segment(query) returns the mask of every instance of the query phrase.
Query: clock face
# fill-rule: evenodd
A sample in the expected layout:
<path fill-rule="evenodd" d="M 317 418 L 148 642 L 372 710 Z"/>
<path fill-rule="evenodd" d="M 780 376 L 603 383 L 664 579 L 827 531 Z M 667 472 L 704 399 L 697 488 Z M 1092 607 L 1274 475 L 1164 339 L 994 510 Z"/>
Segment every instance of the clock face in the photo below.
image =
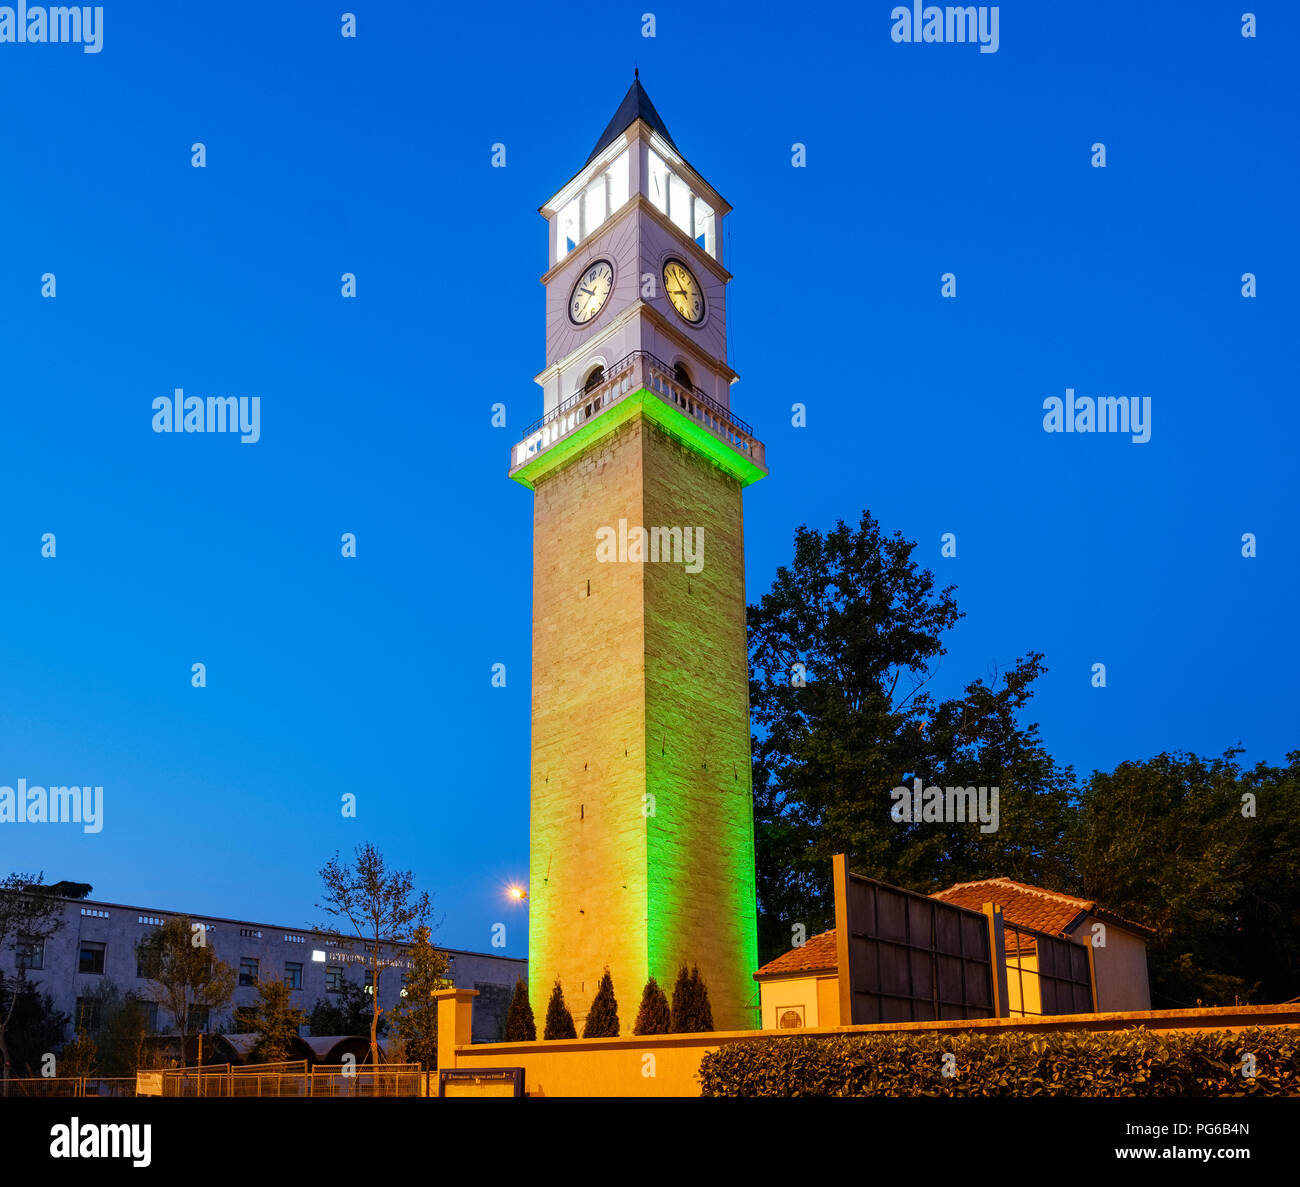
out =
<path fill-rule="evenodd" d="M 585 325 L 595 318 L 605 305 L 612 289 L 614 274 L 612 265 L 606 259 L 591 262 L 578 279 L 572 291 L 569 303 L 569 317 L 575 325 Z"/>
<path fill-rule="evenodd" d="M 674 258 L 665 262 L 663 272 L 664 282 L 668 297 L 676 311 L 688 322 L 696 324 L 702 321 L 705 313 L 705 304 L 702 289 L 698 281 L 684 263 Z"/>

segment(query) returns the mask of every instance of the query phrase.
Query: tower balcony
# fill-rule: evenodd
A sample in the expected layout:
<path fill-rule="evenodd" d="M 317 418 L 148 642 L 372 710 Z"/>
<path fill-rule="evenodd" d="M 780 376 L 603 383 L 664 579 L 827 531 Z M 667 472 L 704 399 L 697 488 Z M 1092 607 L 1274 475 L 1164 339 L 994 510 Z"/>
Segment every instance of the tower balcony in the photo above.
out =
<path fill-rule="evenodd" d="M 532 489 L 537 480 L 640 411 L 668 432 L 714 462 L 745 486 L 766 475 L 765 449 L 748 424 L 699 389 L 682 381 L 670 366 L 647 351 L 634 351 L 607 369 L 601 381 L 572 396 L 527 428 L 523 439 L 513 446 L 509 476 Z"/>

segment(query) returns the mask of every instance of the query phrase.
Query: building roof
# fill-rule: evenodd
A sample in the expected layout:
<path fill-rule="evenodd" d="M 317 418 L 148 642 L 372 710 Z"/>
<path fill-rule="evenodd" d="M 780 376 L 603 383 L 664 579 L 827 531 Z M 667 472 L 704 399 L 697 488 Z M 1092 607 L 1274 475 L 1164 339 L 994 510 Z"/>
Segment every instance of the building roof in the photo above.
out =
<path fill-rule="evenodd" d="M 622 133 L 638 119 L 642 119 L 665 141 L 676 151 L 680 153 L 648 95 L 637 77 L 621 102 L 614 116 L 606 127 L 586 163 L 589 164 Z"/>
<path fill-rule="evenodd" d="M 1116 925 L 1143 937 L 1154 936 L 1154 929 L 1106 911 L 1093 901 L 1020 883 L 1005 877 L 956 884 L 931 896 L 969 909 L 980 910 L 985 902 L 993 902 L 1001 907 L 1004 920 L 1009 923 L 1056 935 L 1067 933 L 1090 915 L 1104 922 Z"/>
<path fill-rule="evenodd" d="M 310 926 L 272 924 L 197 912 L 151 906 L 145 907 L 108 901 L 57 896 L 67 905 L 105 912 L 119 911 L 147 918 L 174 917 L 225 924 L 267 932 L 270 939 L 274 933 L 292 934 L 320 942 L 334 937 L 329 933 L 320 932 Z M 512 961 L 522 965 L 527 965 L 527 957 L 509 957 L 498 953 L 456 949 L 434 944 L 435 949 L 452 957 L 466 956 L 487 958 L 495 962 Z M 404 941 L 385 946 L 395 949 L 405 949 L 412 946 Z M 353 944 L 363 942 L 355 937 L 348 937 Z"/>
<path fill-rule="evenodd" d="M 754 979 L 767 978 L 806 972 L 818 972 L 835 971 L 837 964 L 835 930 L 831 929 L 809 938 L 802 946 L 793 948 L 757 970 L 753 975 Z"/>
<path fill-rule="evenodd" d="M 1156 934 L 1154 929 L 1123 918 L 1098 907 L 1095 902 L 998 877 L 979 881 L 958 884 L 928 896 L 979 912 L 986 901 L 998 904 L 1006 923 L 1054 935 L 1065 935 L 1088 916 L 1121 927 L 1145 939 Z M 802 947 L 794 948 L 761 967 L 753 975 L 756 980 L 802 973 L 834 972 L 837 968 L 836 931 L 831 929 L 810 938 Z M 1037 945 L 1032 937 L 1024 936 L 1018 941 L 1007 937 L 1008 951 L 1032 952 Z"/>

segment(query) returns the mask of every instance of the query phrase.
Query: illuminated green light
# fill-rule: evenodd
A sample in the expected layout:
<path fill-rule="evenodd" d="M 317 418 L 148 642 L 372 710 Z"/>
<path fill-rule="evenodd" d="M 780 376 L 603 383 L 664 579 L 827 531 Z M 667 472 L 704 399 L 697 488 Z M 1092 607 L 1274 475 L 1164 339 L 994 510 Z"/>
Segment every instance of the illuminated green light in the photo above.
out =
<path fill-rule="evenodd" d="M 642 388 L 621 400 L 609 410 L 595 417 L 509 476 L 533 491 L 541 479 L 562 466 L 590 445 L 611 433 L 639 412 L 722 469 L 745 487 L 765 476 L 765 470 L 721 440 L 695 421 L 648 389 Z"/>

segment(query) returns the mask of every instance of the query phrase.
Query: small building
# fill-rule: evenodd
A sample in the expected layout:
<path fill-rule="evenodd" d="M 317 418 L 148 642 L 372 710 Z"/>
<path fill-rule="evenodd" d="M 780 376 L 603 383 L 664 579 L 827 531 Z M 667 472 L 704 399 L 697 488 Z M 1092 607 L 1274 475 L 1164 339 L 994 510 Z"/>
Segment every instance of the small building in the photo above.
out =
<path fill-rule="evenodd" d="M 955 885 L 928 897 L 979 912 L 992 903 L 1001 913 L 1008 1016 L 1042 1014 L 1037 932 L 1089 947 L 1096 1012 L 1150 1010 L 1146 942 L 1155 934 L 1153 929 L 1111 913 L 1092 901 L 999 877 Z M 761 992 L 761 1029 L 796 1029 L 845 1025 L 850 1019 L 841 1018 L 840 957 L 835 928 L 818 934 L 758 969 L 753 976 Z"/>
<path fill-rule="evenodd" d="M 1088 944 L 1092 947 L 1097 1012 L 1105 1012 L 1151 1009 L 1146 944 L 1155 934 L 1154 929 L 1111 913 L 1092 901 L 999 877 L 954 885 L 931 896 L 978 911 L 990 901 L 1000 906 L 1005 922 Z M 1015 970 L 1014 964 L 1007 970 L 1014 1011 L 1017 991 L 1010 986 Z M 1026 971 L 1030 968 L 1028 952 L 1021 956 Z M 1027 949 L 1026 940 L 1020 940 L 1021 947 Z"/>

